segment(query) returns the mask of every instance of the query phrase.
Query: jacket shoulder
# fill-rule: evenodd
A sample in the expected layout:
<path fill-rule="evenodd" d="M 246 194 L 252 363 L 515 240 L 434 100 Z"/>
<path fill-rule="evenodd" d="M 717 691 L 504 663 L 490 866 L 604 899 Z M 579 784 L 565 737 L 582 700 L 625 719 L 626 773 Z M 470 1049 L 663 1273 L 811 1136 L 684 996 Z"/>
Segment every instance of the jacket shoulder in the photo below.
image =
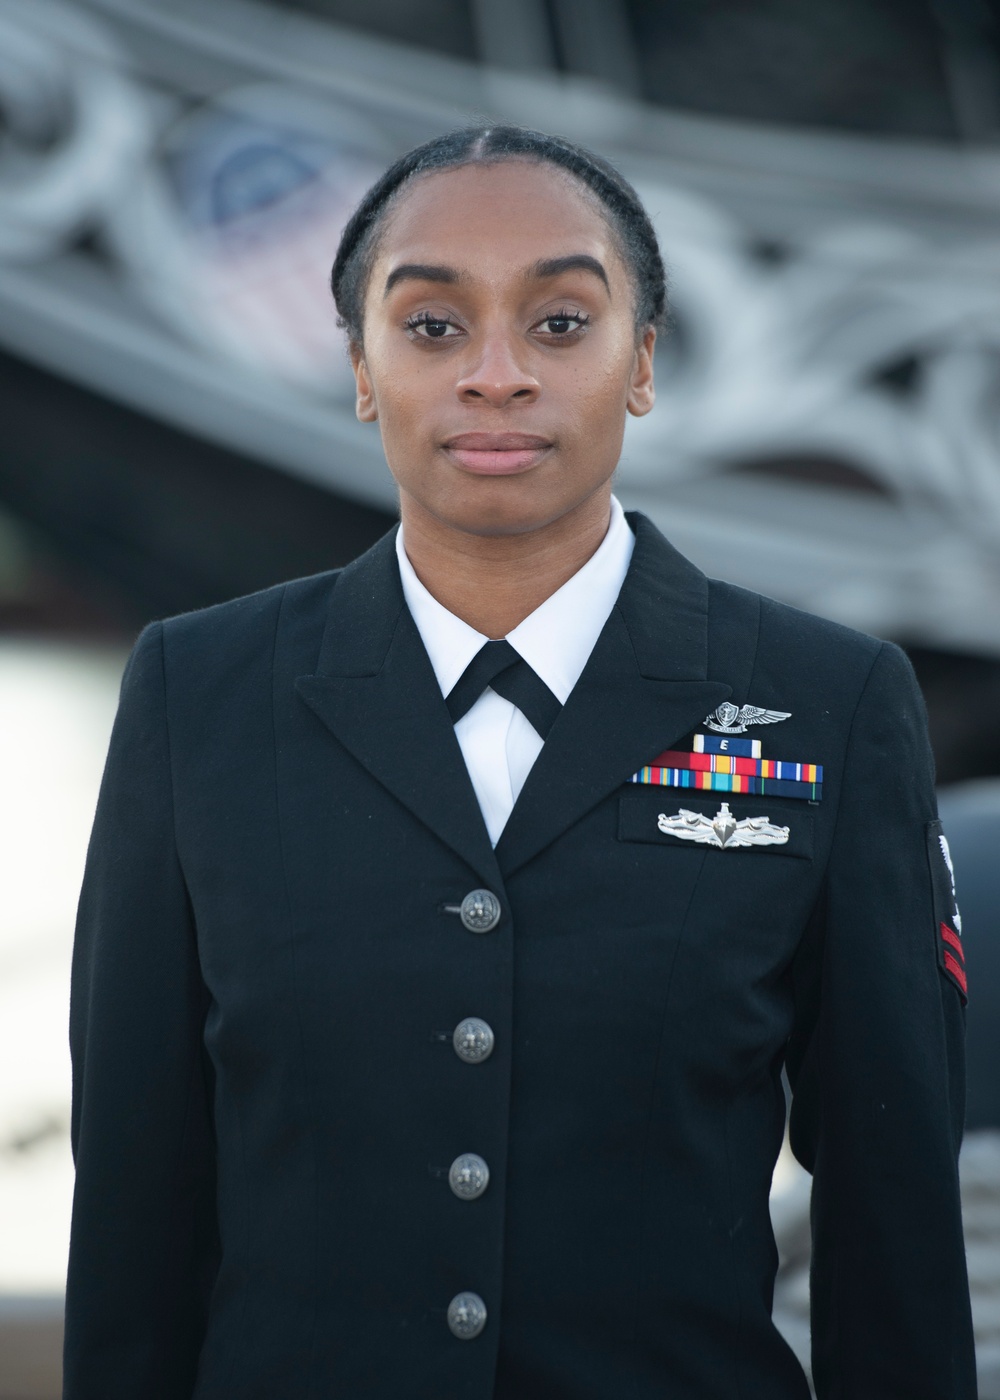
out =
<path fill-rule="evenodd" d="M 149 632 L 162 629 L 163 655 L 168 674 L 198 688 L 211 677 L 233 676 L 234 671 L 270 667 L 277 647 L 279 628 L 284 636 L 291 631 L 308 653 L 313 641 L 317 652 L 326 618 L 330 596 L 340 574 L 339 569 L 277 584 L 262 590 L 198 610 L 173 616 L 149 626 L 137 642 L 137 652 Z"/>
<path fill-rule="evenodd" d="M 803 652 L 819 652 L 827 656 L 871 666 L 883 649 L 900 650 L 894 645 L 872 635 L 725 581 L 709 579 L 713 602 L 723 613 L 732 612 L 744 616 L 756 614 L 759 619 L 759 641 L 762 646 L 779 646 L 787 648 L 798 656 Z"/>
<path fill-rule="evenodd" d="M 906 653 L 896 644 L 731 584 L 711 581 L 712 611 L 719 620 L 713 628 L 713 652 L 724 660 L 728 653 L 753 656 L 748 668 L 754 703 L 772 703 L 775 708 L 825 711 L 837 713 L 843 722 L 867 695 L 877 704 L 880 698 L 922 711 L 917 681 Z"/>
<path fill-rule="evenodd" d="M 218 638 L 256 630 L 284 607 L 290 606 L 300 610 L 304 606 L 325 604 L 342 570 L 334 569 L 309 576 L 281 582 L 257 591 L 202 608 L 168 617 L 162 623 L 165 633 L 175 640 L 187 637 L 193 638 L 208 635 Z"/>

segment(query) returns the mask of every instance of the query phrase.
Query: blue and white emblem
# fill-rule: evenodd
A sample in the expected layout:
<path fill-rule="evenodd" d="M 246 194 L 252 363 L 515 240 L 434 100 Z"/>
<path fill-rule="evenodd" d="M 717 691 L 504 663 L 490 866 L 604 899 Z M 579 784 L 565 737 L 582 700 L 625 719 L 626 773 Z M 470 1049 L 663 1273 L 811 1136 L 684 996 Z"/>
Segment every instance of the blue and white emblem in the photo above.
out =
<path fill-rule="evenodd" d="M 957 900 L 954 866 L 947 837 L 942 832 L 938 836 L 939 847 L 949 875 L 952 901 L 952 922 L 960 935 L 962 931 L 962 919 Z"/>

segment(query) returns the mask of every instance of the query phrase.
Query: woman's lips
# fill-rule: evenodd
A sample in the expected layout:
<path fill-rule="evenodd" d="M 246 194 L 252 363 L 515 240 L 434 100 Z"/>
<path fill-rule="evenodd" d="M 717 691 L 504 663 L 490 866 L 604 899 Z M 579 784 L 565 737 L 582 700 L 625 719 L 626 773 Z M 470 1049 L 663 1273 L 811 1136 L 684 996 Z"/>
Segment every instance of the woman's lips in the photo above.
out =
<path fill-rule="evenodd" d="M 470 472 L 487 475 L 514 474 L 531 468 L 551 446 L 550 440 L 532 435 L 510 433 L 506 434 L 468 433 L 449 439 L 444 445 L 445 449 L 458 464 Z"/>

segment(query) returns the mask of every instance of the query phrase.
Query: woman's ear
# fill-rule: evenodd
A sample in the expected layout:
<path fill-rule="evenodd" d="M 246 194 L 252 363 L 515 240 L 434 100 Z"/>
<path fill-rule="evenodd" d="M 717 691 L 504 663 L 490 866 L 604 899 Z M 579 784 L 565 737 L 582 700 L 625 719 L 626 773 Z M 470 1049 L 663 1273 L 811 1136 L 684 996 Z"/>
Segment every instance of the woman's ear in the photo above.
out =
<path fill-rule="evenodd" d="M 655 399 L 653 356 L 656 338 L 656 329 L 650 325 L 646 330 L 635 354 L 627 399 L 627 411 L 634 416 L 641 417 L 648 413 L 654 405 Z"/>
<path fill-rule="evenodd" d="M 374 390 L 363 353 L 363 347 L 357 343 L 352 343 L 349 350 L 350 359 L 356 382 L 356 416 L 360 422 L 377 422 L 378 414 Z"/>

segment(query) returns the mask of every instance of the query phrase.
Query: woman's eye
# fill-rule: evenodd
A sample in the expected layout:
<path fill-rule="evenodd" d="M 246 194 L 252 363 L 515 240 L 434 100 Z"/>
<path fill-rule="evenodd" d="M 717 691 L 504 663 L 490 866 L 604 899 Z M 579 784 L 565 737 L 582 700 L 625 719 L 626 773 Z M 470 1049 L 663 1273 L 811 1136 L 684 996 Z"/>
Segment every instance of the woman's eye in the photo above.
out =
<path fill-rule="evenodd" d="M 536 328 L 547 334 L 557 338 L 568 334 L 581 328 L 587 324 L 588 318 L 581 314 L 565 312 L 552 315 L 543 319 Z"/>
<path fill-rule="evenodd" d="M 413 318 L 406 323 L 408 329 L 422 338 L 435 339 L 447 338 L 460 333 L 460 329 L 453 323 L 447 320 L 424 315 Z"/>

